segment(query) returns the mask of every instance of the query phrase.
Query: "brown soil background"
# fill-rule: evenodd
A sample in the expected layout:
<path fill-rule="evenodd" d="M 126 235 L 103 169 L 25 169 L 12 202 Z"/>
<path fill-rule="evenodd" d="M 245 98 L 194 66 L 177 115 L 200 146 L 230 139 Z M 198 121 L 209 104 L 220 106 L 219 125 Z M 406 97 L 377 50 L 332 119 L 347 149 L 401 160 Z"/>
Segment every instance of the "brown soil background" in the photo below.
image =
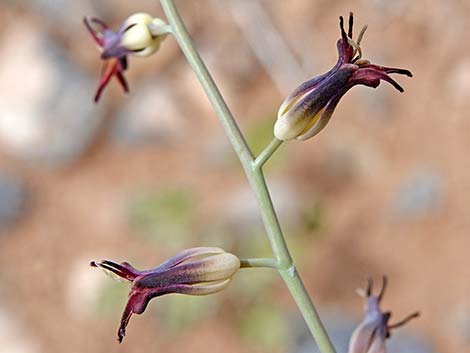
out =
<path fill-rule="evenodd" d="M 328 215 L 321 237 L 303 243 L 305 254 L 298 268 L 319 307 L 360 315 L 362 307 L 353 292 L 369 276 L 377 278 L 386 273 L 390 278 L 390 288 L 385 304 L 398 318 L 413 310 L 420 310 L 423 316 L 407 328 L 425 337 L 442 353 L 463 352 L 469 347 L 470 265 L 468 257 L 470 247 L 468 206 L 470 202 L 470 167 L 467 154 L 470 149 L 470 47 L 468 43 L 470 8 L 467 1 L 401 1 L 389 8 L 380 1 L 295 1 L 263 1 L 279 31 L 293 47 L 310 52 L 317 69 L 311 76 L 324 72 L 336 62 L 337 16 L 354 10 L 359 24 L 369 23 L 363 46 L 366 59 L 388 66 L 405 67 L 413 71 L 414 79 L 396 78 L 407 90 L 401 95 L 384 83 L 376 90 L 356 88 L 344 97 L 328 127 L 312 141 L 287 143 L 281 148 L 286 157 L 275 167 L 266 171 L 267 180 L 287 180 L 304 205 L 321 198 Z M 150 324 L 147 315 L 133 317 L 125 343 L 118 347 L 114 337 L 120 312 L 116 311 L 112 320 L 72 314 L 66 294 L 78 263 L 101 258 L 136 259 L 140 266 L 150 266 L 167 256 L 133 235 L 123 215 L 122 202 L 131 191 L 139 188 L 186 187 L 198 195 L 200 222 L 207 223 L 225 217 L 230 190 L 247 186 L 244 177 L 230 153 L 225 154 L 232 162 L 206 163 L 207 155 L 228 149 L 216 117 L 172 38 L 167 38 L 157 56 L 149 60 L 131 60 L 129 79 L 133 90 L 148 72 L 164 76 L 170 89 L 177 91 L 186 112 L 177 135 L 169 144 L 147 144 L 118 149 L 105 137 L 116 107 L 109 104 L 107 119 L 94 143 L 80 159 L 66 168 L 48 168 L 16 160 L 3 151 L 0 161 L 3 168 L 22 176 L 33 192 L 26 215 L 0 238 L 0 303 L 21 326 L 24 337 L 31 337 L 42 352 L 139 352 L 143 351 L 242 352 L 265 351 L 240 340 L 223 313 L 201 323 L 175 340 L 165 340 Z M 246 76 L 240 76 L 229 66 L 251 50 L 221 1 L 180 2 L 183 16 L 241 127 L 245 132 L 255 122 L 276 111 L 283 98 L 262 66 L 252 57 Z M 437 206 L 418 217 L 401 217 L 393 214 L 391 205 L 402 181 L 417 168 L 429 166 L 438 170 L 442 178 L 442 189 Z M 81 31 L 73 38 L 59 38 L 69 44 L 70 55 L 92 73 L 97 71 L 97 53 L 91 49 L 87 32 Z M 163 17 L 158 2 L 139 1 L 115 7 L 116 24 L 129 13 L 142 9 Z M 43 18 L 27 7 L 21 10 L 2 4 L 5 23 L 11 24 L 17 17 L 41 27 Z M 274 286 L 282 307 L 291 308 L 294 304 L 281 283 Z M 106 92 L 116 104 L 125 98 L 113 82 Z M 294 227 L 286 225 L 284 230 L 289 243 L 296 243 Z M 340 160 L 334 159 L 339 150 Z"/>

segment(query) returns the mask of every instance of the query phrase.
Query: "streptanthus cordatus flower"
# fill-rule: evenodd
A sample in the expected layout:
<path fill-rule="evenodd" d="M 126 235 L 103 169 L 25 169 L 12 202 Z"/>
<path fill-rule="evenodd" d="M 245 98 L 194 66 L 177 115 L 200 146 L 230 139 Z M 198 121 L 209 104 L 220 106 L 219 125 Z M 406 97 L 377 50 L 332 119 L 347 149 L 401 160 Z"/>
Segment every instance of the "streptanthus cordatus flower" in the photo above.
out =
<path fill-rule="evenodd" d="M 197 247 L 182 251 L 153 269 L 141 271 L 136 269 L 128 263 L 124 262 L 119 264 L 111 261 L 105 260 L 89 263 L 93 267 L 99 267 L 117 279 L 131 282 L 131 290 L 122 317 L 118 333 L 118 339 L 121 343 L 125 335 L 125 331 L 132 314 L 142 314 L 152 298 L 171 293 L 176 293 L 192 295 L 207 295 L 223 290 L 228 284 L 235 273 L 240 267 L 240 260 L 234 255 L 226 252 L 220 248 L 210 247 Z"/>
<path fill-rule="evenodd" d="M 368 285 L 366 290 L 359 290 L 358 293 L 365 298 L 366 302 L 365 309 L 365 317 L 352 334 L 349 344 L 349 353 L 386 353 L 386 348 L 385 343 L 386 339 L 390 337 L 390 331 L 405 324 L 412 319 L 419 316 L 418 312 L 413 313 L 393 325 L 388 323 L 391 317 L 391 312 L 382 312 L 380 308 L 380 303 L 383 297 L 385 291 L 387 280 L 385 276 L 383 278 L 382 288 L 377 296 L 372 295 L 373 284 L 372 280 L 368 280 Z"/>
<path fill-rule="evenodd" d="M 117 32 L 112 31 L 104 21 L 94 17 L 85 17 L 84 22 L 86 27 L 91 34 L 101 52 L 101 59 L 105 61 L 102 70 L 102 76 L 93 101 L 98 101 L 102 92 L 113 76 L 115 76 L 123 88 L 125 92 L 129 91 L 128 85 L 123 73 L 128 67 L 127 55 L 148 56 L 156 52 L 159 48 L 162 41 L 168 33 L 168 28 L 165 22 L 146 13 L 136 13 L 126 19 Z"/>
<path fill-rule="evenodd" d="M 331 117 L 341 97 L 355 85 L 363 85 L 374 88 L 378 86 L 381 80 L 389 82 L 402 93 L 404 89 L 388 75 L 395 73 L 412 77 L 412 73 L 408 70 L 396 68 L 391 68 L 372 64 L 367 60 L 361 59 L 362 55 L 360 43 L 367 26 L 363 27 L 356 41 L 353 40 L 353 14 L 350 12 L 348 32 L 345 31 L 343 17 L 340 17 L 341 38 L 337 41 L 338 60 L 335 66 L 328 72 L 303 83 L 284 100 L 278 112 L 278 118 L 274 127 L 274 134 L 277 139 L 284 140 L 295 139 L 304 140 L 312 137 L 319 133 L 326 125 Z"/>

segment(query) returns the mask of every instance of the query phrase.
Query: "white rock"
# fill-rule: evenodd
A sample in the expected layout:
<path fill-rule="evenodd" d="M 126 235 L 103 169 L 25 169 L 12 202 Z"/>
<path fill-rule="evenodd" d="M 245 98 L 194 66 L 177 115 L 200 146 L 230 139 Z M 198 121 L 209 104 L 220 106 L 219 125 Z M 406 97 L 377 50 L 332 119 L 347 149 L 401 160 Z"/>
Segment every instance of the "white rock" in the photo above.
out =
<path fill-rule="evenodd" d="M 67 58 L 64 50 L 37 28 L 24 22 L 8 27 L 0 44 L 0 52 L 5 54 L 0 57 L 0 143 L 8 154 L 23 159 L 54 164 L 68 162 L 86 148 L 102 118 L 102 105 L 94 105 L 92 101 L 95 83 Z"/>
<path fill-rule="evenodd" d="M 41 352 L 39 346 L 28 334 L 27 330 L 19 325 L 16 321 L 12 313 L 8 313 L 0 307 L 0 339 L 1 345 L 0 351 L 7 353 L 37 353 Z"/>
<path fill-rule="evenodd" d="M 99 295 L 105 285 L 105 282 L 109 280 L 102 272 L 88 266 L 89 263 L 93 256 L 84 257 L 84 256 L 75 261 L 68 272 L 69 274 L 67 284 L 65 288 L 66 306 L 71 315 L 78 319 L 85 319 L 93 315 L 98 298 Z"/>
<path fill-rule="evenodd" d="M 183 136 L 188 132 L 185 128 L 185 121 L 188 117 L 184 113 L 184 107 L 171 90 L 171 87 L 166 80 L 159 80 L 155 78 L 148 82 L 140 84 L 132 93 L 128 100 L 118 114 L 117 121 L 112 133 L 113 138 L 128 143 L 139 143 L 147 141 L 162 142 L 170 142 Z"/>

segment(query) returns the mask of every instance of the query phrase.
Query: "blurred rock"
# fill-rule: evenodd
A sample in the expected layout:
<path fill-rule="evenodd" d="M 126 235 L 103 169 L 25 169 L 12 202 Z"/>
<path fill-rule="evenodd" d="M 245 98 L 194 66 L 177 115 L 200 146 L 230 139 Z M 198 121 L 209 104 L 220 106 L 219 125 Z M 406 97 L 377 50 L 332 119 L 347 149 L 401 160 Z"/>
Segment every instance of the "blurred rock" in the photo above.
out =
<path fill-rule="evenodd" d="M 44 17 L 44 22 L 48 25 L 54 26 L 61 31 L 72 31 L 83 26 L 81 20 L 84 15 L 93 14 L 96 10 L 96 5 L 94 5 L 92 0 L 75 1 L 61 0 L 22 0 L 21 2 L 13 0 L 4 0 L 9 6 L 16 6 L 30 11 L 33 10 L 35 14 Z"/>
<path fill-rule="evenodd" d="M 459 302 L 457 301 L 454 308 L 449 316 L 448 325 L 449 332 L 452 332 L 455 337 L 456 338 L 461 341 L 463 346 L 470 346 L 470 303 L 467 297 L 467 301 Z"/>
<path fill-rule="evenodd" d="M 234 152 L 227 138 L 223 135 L 219 133 L 213 133 L 206 138 L 200 140 L 202 145 L 204 158 L 200 160 L 202 164 L 203 163 L 210 167 L 227 168 L 233 166 L 233 162 L 236 157 Z"/>
<path fill-rule="evenodd" d="M 25 187 L 21 180 L 15 178 L 0 171 L 0 232 L 3 227 L 7 226 L 13 222 L 18 220 L 24 210 L 26 198 L 26 192 Z"/>
<path fill-rule="evenodd" d="M 66 306 L 70 314 L 77 319 L 83 319 L 91 316 L 95 313 L 96 305 L 102 289 L 105 285 L 106 281 L 110 280 L 102 272 L 88 266 L 90 259 L 96 258 L 93 256 L 81 257 L 73 263 L 69 271 L 68 280 L 65 288 Z"/>
<path fill-rule="evenodd" d="M 455 65 L 450 66 L 450 71 L 448 75 L 447 82 L 447 89 L 444 90 L 444 92 L 452 103 L 458 106 L 467 105 L 469 104 L 468 95 L 469 90 L 470 92 L 470 59 L 466 59 Z"/>
<path fill-rule="evenodd" d="M 259 71 L 261 69 L 249 46 L 245 44 L 235 46 L 231 43 L 236 43 L 241 40 L 239 31 L 233 31 L 234 27 L 224 28 L 224 31 L 218 31 L 217 33 L 213 31 L 208 32 L 207 37 L 201 39 L 201 55 L 205 61 L 220 89 L 226 94 L 235 94 L 249 85 L 256 78 Z M 219 36 L 218 45 L 214 47 L 213 42 Z"/>
<path fill-rule="evenodd" d="M 170 143 L 184 135 L 186 133 L 184 120 L 188 117 L 183 112 L 184 107 L 173 92 L 170 89 L 171 85 L 163 79 L 154 78 L 145 83 L 143 82 L 137 87 L 118 113 L 116 123 L 111 133 L 112 138 L 119 142 L 123 142 L 127 144 L 136 144 L 148 142 Z"/>
<path fill-rule="evenodd" d="M 359 322 L 350 317 L 334 313 L 328 313 L 323 315 L 323 320 L 327 331 L 335 347 L 337 352 L 348 352 L 349 338 Z M 435 352 L 430 343 L 419 337 L 411 334 L 409 329 L 406 333 L 400 332 L 398 328 L 387 341 L 387 353 L 431 353 Z M 297 321 L 296 325 L 299 329 L 296 332 L 302 332 L 298 339 L 296 346 L 293 350 L 293 353 L 321 353 L 319 349 L 306 329 L 304 322 Z"/>
<path fill-rule="evenodd" d="M 395 213 L 402 217 L 413 217 L 424 216 L 438 207 L 442 193 L 442 176 L 437 171 L 424 169 L 426 170 L 419 170 L 408 176 L 406 178 L 399 187 L 393 202 L 393 209 Z"/>
<path fill-rule="evenodd" d="M 262 224 L 261 215 L 253 192 L 247 184 L 243 186 L 235 189 L 227 196 L 227 201 L 224 207 L 227 213 L 226 216 L 230 224 L 234 224 L 241 231 L 250 230 Z M 291 187 L 289 182 L 278 179 L 268 183 L 269 188 L 273 201 L 273 203 L 279 217 L 280 223 L 287 225 L 297 223 L 300 213 L 300 201 L 298 196 L 295 191 Z"/>
<path fill-rule="evenodd" d="M 14 315 L 5 311 L 0 307 L 0 332 L 1 352 L 16 353 L 37 353 L 41 351 L 36 343 L 31 338 L 28 333 L 23 327 L 19 327 Z"/>
<path fill-rule="evenodd" d="M 92 99 L 95 88 L 95 81 L 86 76 L 82 71 L 66 58 L 64 49 L 59 47 L 41 31 L 25 23 L 9 27 L 0 46 L 0 52 L 7 53 L 0 57 L 0 141 L 7 153 L 19 158 L 51 165 L 64 164 L 71 162 L 85 149 L 92 138 L 102 118 L 103 104 L 94 105 Z"/>

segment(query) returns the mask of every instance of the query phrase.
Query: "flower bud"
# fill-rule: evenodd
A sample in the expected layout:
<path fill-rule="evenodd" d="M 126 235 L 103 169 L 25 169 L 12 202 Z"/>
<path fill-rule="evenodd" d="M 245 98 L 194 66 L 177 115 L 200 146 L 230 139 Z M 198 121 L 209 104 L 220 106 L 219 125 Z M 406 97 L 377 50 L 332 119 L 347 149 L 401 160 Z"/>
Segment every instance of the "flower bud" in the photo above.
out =
<path fill-rule="evenodd" d="M 102 71 L 102 76 L 94 100 L 98 101 L 104 88 L 107 86 L 112 77 L 116 77 L 126 93 L 129 90 L 127 82 L 124 76 L 124 72 L 128 67 L 127 55 L 148 56 L 156 52 L 159 48 L 161 43 L 168 33 L 168 27 L 162 19 L 155 18 L 145 13 L 137 13 L 127 18 L 117 32 L 112 31 L 105 22 L 97 18 L 89 17 L 84 17 L 84 23 L 90 33 L 98 46 L 101 53 L 101 59 L 105 60 Z"/>
<path fill-rule="evenodd" d="M 385 341 L 390 337 L 390 331 L 405 324 L 412 319 L 419 316 L 418 312 L 409 315 L 400 321 L 391 325 L 388 323 L 391 317 L 391 312 L 382 312 L 380 308 L 380 303 L 384 294 L 387 282 L 386 277 L 383 277 L 383 282 L 382 287 L 378 296 L 372 295 L 372 287 L 373 283 L 369 279 L 366 291 L 360 290 L 357 292 L 366 299 L 365 314 L 365 318 L 354 331 L 349 342 L 349 353 L 386 353 Z"/>
<path fill-rule="evenodd" d="M 279 109 L 277 120 L 274 127 L 274 134 L 277 139 L 282 140 L 298 139 L 303 140 L 313 137 L 317 134 L 326 126 L 342 96 L 355 85 L 363 85 L 374 88 L 378 86 L 381 80 L 387 81 L 402 93 L 404 89 L 388 75 L 394 73 L 412 77 L 411 72 L 404 69 L 384 67 L 372 64 L 366 60 L 362 60 L 362 51 L 360 47 L 361 40 L 367 26 L 363 27 L 356 42 L 352 39 L 353 31 L 353 16 L 351 12 L 349 19 L 349 26 L 347 34 L 344 28 L 344 19 L 340 17 L 341 38 L 337 41 L 338 60 L 335 66 L 328 72 L 303 83 L 286 98 Z"/>
<path fill-rule="evenodd" d="M 176 293 L 192 295 L 206 295 L 220 291 L 226 287 L 235 273 L 240 267 L 240 262 L 237 257 L 219 248 L 207 247 L 198 247 L 184 250 L 153 269 L 140 271 L 125 262 L 120 264 L 106 260 L 98 262 L 91 262 L 91 266 L 100 268 L 119 280 L 131 282 L 131 292 L 121 320 L 121 324 L 118 333 L 118 339 L 120 343 L 125 335 L 126 327 L 133 313 L 140 314 L 144 312 L 148 303 L 152 298 L 171 293 Z"/>
<path fill-rule="evenodd" d="M 133 55 L 142 56 L 148 56 L 156 52 L 159 48 L 161 43 L 168 33 L 161 30 L 166 27 L 166 23 L 162 20 L 158 18 L 154 18 L 148 14 L 144 13 L 136 13 L 126 19 L 122 26 L 125 30 L 123 32 L 120 45 L 130 51 Z"/>

